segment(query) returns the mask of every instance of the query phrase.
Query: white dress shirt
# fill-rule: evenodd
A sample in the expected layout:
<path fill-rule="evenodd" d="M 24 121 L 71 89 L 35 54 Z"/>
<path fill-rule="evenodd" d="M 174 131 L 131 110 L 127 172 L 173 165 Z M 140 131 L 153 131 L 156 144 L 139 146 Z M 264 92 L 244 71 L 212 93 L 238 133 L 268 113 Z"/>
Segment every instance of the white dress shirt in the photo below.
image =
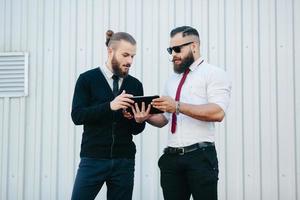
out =
<path fill-rule="evenodd" d="M 229 105 L 231 89 L 231 84 L 225 71 L 220 68 L 207 63 L 206 61 L 199 65 L 199 63 L 204 59 L 200 58 L 190 66 L 190 71 L 181 89 L 180 102 L 197 105 L 212 103 L 219 105 L 225 113 Z M 208 122 L 195 119 L 181 113 L 177 117 L 176 133 L 172 134 L 171 131 L 171 123 L 169 123 L 168 146 L 175 147 L 181 147 L 191 145 L 200 142 L 215 142 L 215 126 L 214 122 Z M 178 74 L 174 73 L 168 80 L 165 87 L 165 95 L 175 98 L 177 88 L 181 79 L 183 74 Z M 172 113 L 165 113 L 165 115 L 169 121 L 171 121 Z"/>
<path fill-rule="evenodd" d="M 112 76 L 114 75 L 108 68 L 106 65 L 106 62 L 104 65 L 100 66 L 100 70 L 101 70 L 109 85 L 112 90 L 113 90 L 113 80 Z M 123 78 L 119 77 L 119 80 L 118 82 L 119 90 L 123 81 Z"/>

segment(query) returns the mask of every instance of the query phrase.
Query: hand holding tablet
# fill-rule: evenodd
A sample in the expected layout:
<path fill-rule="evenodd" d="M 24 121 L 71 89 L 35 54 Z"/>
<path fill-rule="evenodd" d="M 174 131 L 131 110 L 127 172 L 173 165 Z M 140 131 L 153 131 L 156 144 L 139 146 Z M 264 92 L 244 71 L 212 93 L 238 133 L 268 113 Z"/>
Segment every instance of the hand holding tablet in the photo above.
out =
<path fill-rule="evenodd" d="M 160 98 L 159 97 L 158 95 L 154 95 L 152 96 L 136 96 L 129 98 L 131 99 L 136 103 L 137 103 L 139 108 L 141 109 L 142 105 L 142 102 L 146 103 L 145 104 L 145 109 L 147 109 L 149 104 L 151 104 L 152 100 L 156 98 Z M 150 113 L 150 114 L 154 114 L 163 113 L 163 111 L 157 109 L 151 106 Z M 127 111 L 131 113 L 132 115 L 133 113 L 133 112 L 131 108 L 128 108 Z"/>

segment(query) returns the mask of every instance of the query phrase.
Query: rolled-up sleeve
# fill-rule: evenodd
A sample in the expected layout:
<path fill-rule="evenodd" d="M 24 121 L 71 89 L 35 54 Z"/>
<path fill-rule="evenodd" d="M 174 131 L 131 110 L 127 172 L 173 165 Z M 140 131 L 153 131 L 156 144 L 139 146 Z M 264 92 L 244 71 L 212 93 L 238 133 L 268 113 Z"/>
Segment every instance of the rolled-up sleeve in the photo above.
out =
<path fill-rule="evenodd" d="M 226 113 L 230 103 L 231 91 L 232 86 L 227 73 L 221 69 L 219 69 L 211 72 L 210 79 L 209 77 L 207 88 L 207 92 L 208 102 L 210 103 L 214 103 L 221 107 L 224 112 Z"/>

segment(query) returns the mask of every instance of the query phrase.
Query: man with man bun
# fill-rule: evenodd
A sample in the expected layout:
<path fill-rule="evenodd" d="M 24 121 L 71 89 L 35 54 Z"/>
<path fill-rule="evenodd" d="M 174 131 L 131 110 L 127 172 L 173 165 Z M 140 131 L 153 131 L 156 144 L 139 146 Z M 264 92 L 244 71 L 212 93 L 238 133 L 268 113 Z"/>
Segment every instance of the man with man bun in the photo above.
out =
<path fill-rule="evenodd" d="M 124 117 L 124 110 L 134 103 L 129 97 L 143 95 L 143 87 L 140 81 L 128 74 L 134 58 L 136 54 L 136 41 L 131 35 L 125 32 L 120 32 L 114 33 L 110 30 L 106 32 L 107 38 L 106 42 L 108 57 L 105 64 L 85 72 L 80 75 L 76 84 L 73 99 L 71 116 L 75 125 L 83 125 L 83 132 L 81 146 L 80 158 L 81 158 L 74 185 L 72 195 L 72 200 L 91 200 L 95 198 L 105 182 L 107 186 L 107 200 L 128 200 L 132 199 L 136 147 L 132 140 L 134 135 L 141 133 L 145 127 L 145 122 L 137 123 L 134 118 L 128 118 Z"/>

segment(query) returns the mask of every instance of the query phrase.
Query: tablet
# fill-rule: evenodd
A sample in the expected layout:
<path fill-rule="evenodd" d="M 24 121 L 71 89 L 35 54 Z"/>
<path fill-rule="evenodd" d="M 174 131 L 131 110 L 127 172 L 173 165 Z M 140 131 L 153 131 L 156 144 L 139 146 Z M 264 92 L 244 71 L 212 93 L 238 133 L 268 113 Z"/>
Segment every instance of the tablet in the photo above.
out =
<path fill-rule="evenodd" d="M 142 105 L 142 102 L 146 103 L 145 104 L 145 111 L 150 103 L 151 105 L 152 100 L 156 98 L 160 98 L 159 97 L 158 95 L 153 95 L 155 96 L 136 96 L 129 98 L 131 99 L 136 103 L 137 103 L 139 108 L 141 109 Z M 151 107 L 150 112 L 150 114 L 155 114 L 162 113 L 164 112 L 160 110 L 153 107 Z M 129 111 L 132 115 L 133 113 L 131 108 L 130 108 L 128 108 L 128 113 Z"/>

